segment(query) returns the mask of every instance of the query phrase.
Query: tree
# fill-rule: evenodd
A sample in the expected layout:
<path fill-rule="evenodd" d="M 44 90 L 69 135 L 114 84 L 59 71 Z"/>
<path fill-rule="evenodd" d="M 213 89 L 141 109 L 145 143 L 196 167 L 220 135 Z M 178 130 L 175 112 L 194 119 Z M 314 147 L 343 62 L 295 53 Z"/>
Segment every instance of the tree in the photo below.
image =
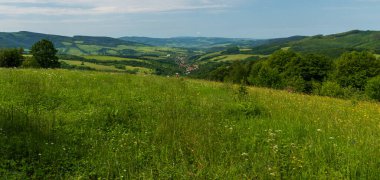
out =
<path fill-rule="evenodd" d="M 4 49 L 0 50 L 0 67 L 18 67 L 22 64 L 23 60 L 23 52 L 24 50 L 22 48 L 18 49 L 14 48 L 12 49 Z"/>
<path fill-rule="evenodd" d="M 305 81 L 310 81 L 314 80 L 320 82 L 321 82 L 326 78 L 328 74 L 332 69 L 332 61 L 325 56 L 313 54 L 307 54 L 302 56 L 300 60 L 300 61 L 294 64 L 295 69 L 297 67 L 300 74 L 298 75 L 301 75 Z"/>
<path fill-rule="evenodd" d="M 31 49 L 31 53 L 35 59 L 42 68 L 56 68 L 60 67 L 60 64 L 56 55 L 57 51 L 58 52 L 55 48 L 52 42 L 48 40 L 44 39 L 34 44 Z"/>
<path fill-rule="evenodd" d="M 294 52 L 290 50 L 281 50 L 274 52 L 270 57 L 269 59 L 271 67 L 277 69 L 279 73 L 282 73 L 284 70 L 285 72 L 285 66 L 293 59 L 299 57 L 299 55 Z"/>
<path fill-rule="evenodd" d="M 260 62 L 255 64 L 254 64 L 250 72 L 250 76 L 248 77 L 248 81 L 252 84 L 258 86 L 273 88 L 282 88 L 282 79 L 277 69 L 273 68 L 271 68 L 267 62 Z"/>
<path fill-rule="evenodd" d="M 34 57 L 25 57 L 24 61 L 22 62 L 22 66 L 20 67 L 25 68 L 40 68 L 40 64 L 36 61 Z"/>
<path fill-rule="evenodd" d="M 375 57 L 372 53 L 366 52 L 349 52 L 351 53 L 346 53 L 341 56 L 337 62 L 336 77 L 339 84 L 344 87 L 351 87 L 363 90 L 366 84 L 368 79 L 376 76 L 380 74 L 380 60 Z"/>
<path fill-rule="evenodd" d="M 305 83 L 304 90 L 304 92 L 311 93 L 311 92 L 313 88 L 313 82 L 319 83 L 325 80 L 332 69 L 332 61 L 328 58 L 325 56 L 313 54 L 306 54 L 295 57 L 285 66 L 285 67 L 283 75 L 287 78 L 294 79 L 294 77 L 301 77 Z"/>
<path fill-rule="evenodd" d="M 380 101 L 380 76 L 377 76 L 377 77 L 370 79 L 367 84 L 365 88 L 365 91 L 368 96 L 373 99 Z"/>
<path fill-rule="evenodd" d="M 246 79 L 248 76 L 249 71 L 247 65 L 244 63 L 240 61 L 236 61 L 230 66 L 229 70 L 230 69 L 228 76 L 224 79 L 230 82 L 237 83 L 241 83 L 242 81 L 246 82 Z"/>
<path fill-rule="evenodd" d="M 227 77 L 229 73 L 229 67 L 225 65 L 224 65 L 220 67 L 219 67 L 215 70 L 211 71 L 208 75 L 208 79 L 212 80 L 219 81 L 223 82 L 226 76 Z"/>

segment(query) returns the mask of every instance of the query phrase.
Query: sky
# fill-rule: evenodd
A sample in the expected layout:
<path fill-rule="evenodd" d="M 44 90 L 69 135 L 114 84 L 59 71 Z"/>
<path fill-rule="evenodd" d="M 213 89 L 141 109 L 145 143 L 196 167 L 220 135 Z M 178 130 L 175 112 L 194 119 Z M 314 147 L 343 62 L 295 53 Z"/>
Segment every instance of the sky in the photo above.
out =
<path fill-rule="evenodd" d="M 380 30 L 380 0 L 0 0 L 0 32 L 9 32 L 28 31 L 71 36 L 79 35 L 119 37 L 126 36 L 168 37 L 189 36 L 251 38 L 259 39 L 285 37 L 296 35 L 332 34 L 356 29 L 365 30 Z"/>

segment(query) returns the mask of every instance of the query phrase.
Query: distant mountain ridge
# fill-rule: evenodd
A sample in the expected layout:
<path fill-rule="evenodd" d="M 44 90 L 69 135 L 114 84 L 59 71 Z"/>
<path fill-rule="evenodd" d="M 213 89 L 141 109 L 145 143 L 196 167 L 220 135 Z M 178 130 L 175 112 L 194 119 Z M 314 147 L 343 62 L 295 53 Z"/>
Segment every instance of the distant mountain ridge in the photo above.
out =
<path fill-rule="evenodd" d="M 307 37 L 296 39 L 289 41 L 277 41 L 259 46 L 253 48 L 252 53 L 265 54 L 270 54 L 277 50 L 284 49 L 284 48 L 293 50 L 298 52 L 311 53 L 315 53 L 326 54 L 332 56 L 337 56 L 342 53 L 346 51 L 361 51 L 365 50 L 380 54 L 380 31 L 369 31 L 354 30 L 346 32 L 336 34 L 326 35 L 319 35 Z"/>
<path fill-rule="evenodd" d="M 121 37 L 120 39 L 127 41 L 140 43 L 147 44 L 155 46 L 176 47 L 187 48 L 213 48 L 217 47 L 236 46 L 244 46 L 248 47 L 261 45 L 266 43 L 266 40 L 260 40 L 245 38 L 232 38 L 210 37 L 184 37 L 162 38 L 139 37 L 138 37 L 125 36 L 127 37 Z"/>
<path fill-rule="evenodd" d="M 167 54 L 174 48 L 207 49 L 211 52 L 221 50 L 226 47 L 235 46 L 252 49 L 250 53 L 255 54 L 270 54 L 277 50 L 284 49 L 290 49 L 299 52 L 328 54 L 326 55 L 336 56 L 346 51 L 358 50 L 356 51 L 367 50 L 380 54 L 380 31 L 366 31 L 354 30 L 347 32 L 329 35 L 303 36 L 295 36 L 284 38 L 256 40 L 258 39 L 203 37 L 185 37 L 163 38 L 135 37 L 125 37 L 119 38 L 84 36 L 75 36 L 71 37 L 65 36 L 45 34 L 23 31 L 12 33 L 0 33 L 0 48 L 22 47 L 28 49 L 36 42 L 42 39 L 47 39 L 52 41 L 62 54 L 68 54 L 81 55 L 85 54 L 98 55 L 140 55 L 146 53 L 153 54 Z"/>
<path fill-rule="evenodd" d="M 50 40 L 54 43 L 57 48 L 61 48 L 67 46 L 65 43 L 73 43 L 76 41 L 81 41 L 86 44 L 92 44 L 112 46 L 119 45 L 144 45 L 139 43 L 134 42 L 130 42 L 114 38 L 106 37 L 83 36 L 73 36 L 73 37 L 57 35 L 46 34 L 24 31 L 19 31 L 21 32 L 9 33 L 0 32 L 0 47 L 18 47 L 29 48 L 36 42 L 42 39 L 46 39 Z"/>
<path fill-rule="evenodd" d="M 21 32 L 9 33 L 0 32 L 0 48 L 16 48 L 21 47 L 25 49 L 30 49 L 32 45 L 42 39 L 47 39 L 53 42 L 55 46 L 59 51 L 60 54 L 85 55 L 140 55 L 144 53 L 135 49 L 140 48 L 153 48 L 152 46 L 135 42 L 131 42 L 115 38 L 107 37 L 81 36 L 74 36 L 72 37 L 56 35 L 38 33 L 23 31 L 19 31 Z"/>

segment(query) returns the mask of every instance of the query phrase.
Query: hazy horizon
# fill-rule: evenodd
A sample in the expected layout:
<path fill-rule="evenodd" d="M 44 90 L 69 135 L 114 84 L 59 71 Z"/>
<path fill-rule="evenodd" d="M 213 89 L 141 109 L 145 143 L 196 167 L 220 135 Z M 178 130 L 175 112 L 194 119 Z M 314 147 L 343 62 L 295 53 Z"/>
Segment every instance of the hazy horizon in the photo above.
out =
<path fill-rule="evenodd" d="M 379 31 L 377 30 L 369 30 L 357 29 L 353 29 L 351 30 L 347 30 L 342 32 L 338 32 L 329 34 L 319 34 L 301 35 L 297 35 L 299 34 L 294 35 L 279 37 L 262 38 L 246 37 L 231 37 L 205 36 L 182 36 L 162 37 L 142 36 L 137 36 L 127 35 L 118 37 L 114 37 L 105 35 L 91 35 L 83 34 L 65 35 L 52 33 L 48 33 L 29 31 L 24 30 L 16 31 L 4 31 L 0 32 L 1 33 L 10 33 L 27 32 L 34 33 L 51 35 L 62 36 L 70 37 L 79 36 L 101 37 L 105 37 L 116 38 L 116 39 L 126 37 L 148 38 L 162 39 L 177 38 L 218 38 L 235 39 L 239 39 L 258 40 L 274 39 L 281 38 L 286 38 L 298 36 L 309 36 L 324 35 L 328 35 L 342 33 L 351 31 L 355 30 L 366 31 Z"/>
<path fill-rule="evenodd" d="M 221 0 L 142 0 L 138 1 L 130 0 L 113 0 L 107 1 L 93 0 L 0 0 L 0 15 L 2 19 L 0 26 L 0 32 L 12 32 L 25 31 L 68 36 L 80 35 L 91 36 L 104 36 L 116 38 L 126 36 L 151 37 L 156 38 L 181 37 L 213 37 L 261 39 L 278 38 L 300 35 L 307 36 L 322 34 L 331 34 L 355 30 L 379 30 L 378 16 L 380 18 L 380 0 L 323 0 L 307 2 L 300 0 L 283 1 L 277 0 L 237 0 L 233 1 Z"/>

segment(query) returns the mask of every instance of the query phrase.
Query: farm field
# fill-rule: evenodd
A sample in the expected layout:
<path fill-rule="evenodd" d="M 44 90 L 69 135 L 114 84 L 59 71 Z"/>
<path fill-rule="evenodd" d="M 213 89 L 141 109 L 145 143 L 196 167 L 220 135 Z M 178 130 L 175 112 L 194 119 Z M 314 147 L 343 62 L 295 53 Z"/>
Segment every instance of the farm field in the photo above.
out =
<path fill-rule="evenodd" d="M 83 62 L 83 66 L 82 63 L 82 61 L 68 60 L 60 60 L 70 65 L 81 66 L 88 67 L 98 71 L 109 71 L 122 72 L 126 72 L 126 70 L 135 71 L 136 71 L 136 73 L 152 74 L 153 72 L 153 70 L 146 68 L 142 67 L 138 67 L 121 65 L 121 67 L 125 67 L 123 68 L 117 68 L 114 66 L 103 65 L 89 62 Z"/>
<path fill-rule="evenodd" d="M 83 62 L 83 65 L 81 61 L 67 60 L 60 60 L 70 65 L 83 66 L 84 66 L 92 68 L 99 71 L 117 71 L 121 72 L 124 70 L 116 68 L 114 66 L 110 66 L 95 64 L 96 63 Z"/>
<path fill-rule="evenodd" d="M 233 61 L 244 60 L 253 56 L 255 55 L 245 54 L 238 54 L 234 55 L 223 55 L 215 57 L 209 60 L 212 61 L 216 61 L 220 62 Z"/>
<path fill-rule="evenodd" d="M 202 56 L 196 60 L 199 64 L 216 63 L 214 62 L 222 63 L 229 62 L 240 61 L 258 59 L 262 58 L 267 57 L 267 55 L 263 55 L 247 54 L 225 54 L 225 55 L 220 52 L 212 52 L 214 53 L 209 53 Z M 245 52 L 243 51 L 247 51 L 250 49 L 243 49 L 240 51 Z"/>
<path fill-rule="evenodd" d="M 256 179 L 378 179 L 380 172 L 380 104 L 288 93 L 289 92 L 204 81 L 161 77 L 87 71 L 0 69 L 0 152 L 0 177 L 7 179 L 45 178 L 78 179 Z"/>

